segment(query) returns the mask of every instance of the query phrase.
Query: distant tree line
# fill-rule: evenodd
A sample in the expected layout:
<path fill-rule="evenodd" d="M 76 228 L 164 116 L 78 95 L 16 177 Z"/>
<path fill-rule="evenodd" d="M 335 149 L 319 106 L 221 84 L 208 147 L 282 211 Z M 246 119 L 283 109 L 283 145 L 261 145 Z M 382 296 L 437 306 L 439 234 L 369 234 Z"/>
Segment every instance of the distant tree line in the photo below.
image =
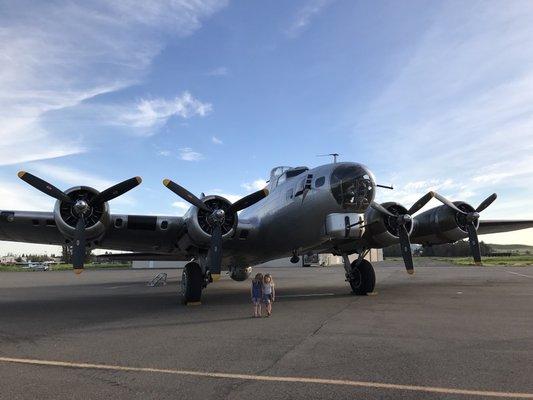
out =
<path fill-rule="evenodd" d="M 45 254 L 27 254 L 22 254 L 15 258 L 15 262 L 20 263 L 25 261 L 42 262 L 49 261 L 53 261 L 56 257 L 55 253 L 49 256 Z M 61 262 L 67 264 L 72 263 L 72 246 L 62 246 Z M 86 263 L 93 261 L 92 249 L 86 249 L 85 258 Z"/>
<path fill-rule="evenodd" d="M 414 256 L 441 257 L 471 257 L 471 252 L 469 244 L 467 240 L 462 240 L 454 243 L 438 245 L 426 246 L 420 246 L 413 251 Z M 385 258 L 390 257 L 401 257 L 400 244 L 390 246 L 383 249 L 383 254 Z M 480 244 L 481 255 L 485 256 L 493 252 L 491 246 L 481 241 Z"/>
<path fill-rule="evenodd" d="M 68 246 L 64 245 L 63 247 L 62 245 L 62 254 L 61 259 L 62 263 L 68 264 L 72 263 L 72 246 Z M 92 251 L 90 248 L 86 248 L 84 262 L 87 263 L 91 262 L 93 257 L 92 256 Z"/>

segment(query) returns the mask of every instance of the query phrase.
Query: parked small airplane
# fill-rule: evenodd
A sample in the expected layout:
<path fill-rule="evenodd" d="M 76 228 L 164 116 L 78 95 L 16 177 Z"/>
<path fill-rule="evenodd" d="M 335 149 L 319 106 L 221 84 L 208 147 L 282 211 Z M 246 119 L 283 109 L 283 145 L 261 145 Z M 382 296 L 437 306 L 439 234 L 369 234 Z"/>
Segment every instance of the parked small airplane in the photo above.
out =
<path fill-rule="evenodd" d="M 73 266 L 76 272 L 82 272 L 86 247 L 130 251 L 134 253 L 113 255 L 114 259 L 189 261 L 184 268 L 181 282 L 183 302 L 199 302 L 203 288 L 215 280 L 223 270 L 229 270 L 231 278 L 240 282 L 250 275 L 249 266 L 290 255 L 292 263 L 298 263 L 300 255 L 312 253 L 332 253 L 343 257 L 346 279 L 355 295 L 364 295 L 373 291 L 375 283 L 374 268 L 364 257 L 371 248 L 381 248 L 400 243 L 406 271 L 413 274 L 411 243 L 427 245 L 449 243 L 468 237 L 474 261 L 481 264 L 478 234 L 502 232 L 533 227 L 533 220 L 516 220 L 480 221 L 480 215 L 496 198 L 496 194 L 490 195 L 475 208 L 464 201 L 452 202 L 436 192 L 427 193 L 408 209 L 396 202 L 376 203 L 375 199 L 377 186 L 372 172 L 361 163 L 335 162 L 314 168 L 281 166 L 272 169 L 268 186 L 233 203 L 218 195 L 196 196 L 173 181 L 165 179 L 163 185 L 192 205 L 183 217 L 110 214 L 108 202 L 141 184 L 141 178 L 134 177 L 101 192 L 86 186 L 73 187 L 64 192 L 32 174 L 22 171 L 17 176 L 37 189 L 57 199 L 54 212 L 0 211 L 0 240 L 73 246 Z M 433 197 L 443 204 L 415 216 Z M 357 259 L 350 263 L 348 255 L 358 253 Z"/>

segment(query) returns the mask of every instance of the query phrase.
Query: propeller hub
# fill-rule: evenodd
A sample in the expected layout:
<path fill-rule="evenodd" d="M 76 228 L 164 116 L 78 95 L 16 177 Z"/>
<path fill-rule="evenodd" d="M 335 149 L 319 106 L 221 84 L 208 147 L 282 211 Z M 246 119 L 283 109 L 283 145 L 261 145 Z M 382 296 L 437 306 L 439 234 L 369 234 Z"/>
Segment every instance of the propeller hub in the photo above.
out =
<path fill-rule="evenodd" d="M 88 204 L 85 200 L 80 199 L 76 201 L 73 207 L 75 211 L 78 215 L 82 215 L 86 213 L 89 209 L 90 208 Z"/>
<path fill-rule="evenodd" d="M 225 217 L 225 211 L 222 209 L 218 209 L 214 210 L 211 216 L 213 222 L 217 223 L 221 223 L 224 221 Z"/>
<path fill-rule="evenodd" d="M 398 216 L 398 223 L 401 225 L 405 225 L 412 221 L 412 217 L 408 214 L 403 214 Z"/>
<path fill-rule="evenodd" d="M 471 222 L 477 220 L 480 216 L 480 214 L 479 213 L 474 211 L 475 212 L 468 213 L 467 218 L 468 221 Z"/>

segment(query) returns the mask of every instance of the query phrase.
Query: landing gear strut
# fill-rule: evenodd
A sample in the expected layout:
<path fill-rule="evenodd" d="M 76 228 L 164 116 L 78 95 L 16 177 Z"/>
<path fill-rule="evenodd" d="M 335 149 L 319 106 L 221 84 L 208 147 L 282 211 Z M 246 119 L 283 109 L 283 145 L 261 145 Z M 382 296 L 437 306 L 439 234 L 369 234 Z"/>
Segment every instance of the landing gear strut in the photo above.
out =
<path fill-rule="evenodd" d="M 181 296 L 182 304 L 188 304 L 199 303 L 201 299 L 202 288 L 204 287 L 204 276 L 201 268 L 199 264 L 195 262 L 190 262 L 186 264 L 183 270 L 181 284 Z"/>
<path fill-rule="evenodd" d="M 351 263 L 350 262 L 347 255 L 343 255 L 344 266 L 346 271 L 346 281 L 349 282 L 352 292 L 356 295 L 366 295 L 374 291 L 375 283 L 375 273 L 372 264 L 364 258 L 369 251 L 366 251 L 359 254 L 358 258 Z"/>

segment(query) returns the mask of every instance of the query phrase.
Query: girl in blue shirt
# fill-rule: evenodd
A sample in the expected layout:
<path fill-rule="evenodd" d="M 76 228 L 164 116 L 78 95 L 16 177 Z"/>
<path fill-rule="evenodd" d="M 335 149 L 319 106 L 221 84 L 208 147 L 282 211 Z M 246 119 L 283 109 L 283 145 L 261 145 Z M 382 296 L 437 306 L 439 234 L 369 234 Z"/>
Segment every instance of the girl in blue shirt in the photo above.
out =
<path fill-rule="evenodd" d="M 261 317 L 261 303 L 263 295 L 263 275 L 259 272 L 252 281 L 251 292 L 251 297 L 254 309 L 253 318 Z"/>

